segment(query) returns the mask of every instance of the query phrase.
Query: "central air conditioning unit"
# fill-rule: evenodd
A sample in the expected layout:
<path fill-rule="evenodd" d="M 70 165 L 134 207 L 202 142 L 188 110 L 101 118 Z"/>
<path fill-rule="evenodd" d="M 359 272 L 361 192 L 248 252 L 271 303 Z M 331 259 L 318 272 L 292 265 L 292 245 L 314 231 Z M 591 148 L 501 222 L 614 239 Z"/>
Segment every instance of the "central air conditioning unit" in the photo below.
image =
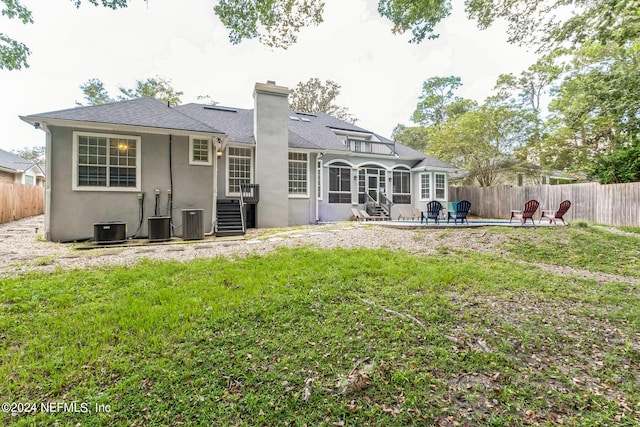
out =
<path fill-rule="evenodd" d="M 203 209 L 186 209 L 182 211 L 182 217 L 183 239 L 186 240 L 201 240 L 204 238 L 203 221 Z"/>
<path fill-rule="evenodd" d="M 167 241 L 171 239 L 171 217 L 167 216 L 159 216 L 155 217 L 148 217 L 148 240 L 151 242 L 162 242 Z"/>
<path fill-rule="evenodd" d="M 98 223 L 94 224 L 94 242 L 98 244 L 112 244 L 125 242 L 126 238 L 126 224 L 123 222 L 109 222 L 105 223 Z"/>

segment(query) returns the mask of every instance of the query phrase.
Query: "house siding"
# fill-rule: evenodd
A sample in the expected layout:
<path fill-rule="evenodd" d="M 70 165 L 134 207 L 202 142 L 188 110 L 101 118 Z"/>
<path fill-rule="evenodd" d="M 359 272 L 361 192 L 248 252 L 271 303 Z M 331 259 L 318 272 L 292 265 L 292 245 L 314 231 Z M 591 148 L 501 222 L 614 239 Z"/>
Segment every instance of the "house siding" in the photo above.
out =
<path fill-rule="evenodd" d="M 119 221 L 127 224 L 127 235 L 132 235 L 139 228 L 139 207 L 138 192 L 124 191 L 72 191 L 73 153 L 73 131 L 83 132 L 77 129 L 53 127 L 51 131 L 53 149 L 50 161 L 55 165 L 49 178 L 51 185 L 51 198 L 56 202 L 51 206 L 49 227 L 51 240 L 58 241 L 85 240 L 93 237 L 93 227 L 95 223 Z M 212 166 L 192 166 L 188 165 L 189 153 L 188 137 L 172 137 L 173 189 L 173 222 L 177 235 L 181 235 L 181 210 L 191 208 L 204 209 L 205 230 L 210 226 L 213 198 L 212 191 Z M 141 138 L 141 192 L 145 194 L 143 225 L 137 236 L 147 236 L 147 218 L 155 213 L 155 189 L 160 189 L 160 215 L 167 215 L 168 191 L 171 185 L 169 171 L 169 135 L 138 134 Z"/>
<path fill-rule="evenodd" d="M 14 183 L 15 181 L 15 174 L 8 172 L 4 171 L 0 171 L 0 182 L 9 183 Z"/>

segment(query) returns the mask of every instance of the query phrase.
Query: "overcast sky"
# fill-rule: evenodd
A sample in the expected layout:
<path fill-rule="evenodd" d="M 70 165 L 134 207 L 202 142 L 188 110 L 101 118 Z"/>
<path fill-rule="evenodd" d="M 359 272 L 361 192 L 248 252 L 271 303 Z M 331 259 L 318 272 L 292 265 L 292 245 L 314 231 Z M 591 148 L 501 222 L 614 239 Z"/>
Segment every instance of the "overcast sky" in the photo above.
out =
<path fill-rule="evenodd" d="M 30 68 L 19 71 L 0 70 L 0 125 L 2 129 L 0 148 L 7 150 L 44 144 L 44 132 L 36 130 L 20 120 L 18 116 L 75 107 L 75 101 L 84 101 L 79 85 L 91 78 L 100 78 L 114 96 L 119 86 L 133 87 L 136 79 L 158 76 L 170 79 L 174 88 L 184 92 L 182 103 L 197 102 L 198 95 L 209 95 L 221 105 L 252 109 L 254 83 L 275 80 L 277 84 L 292 88 L 299 82 L 314 77 L 336 81 L 342 88 L 338 102 L 358 118 L 358 125 L 388 137 L 398 123 L 409 125 L 423 82 L 430 77 L 454 75 L 461 77 L 463 85 L 457 94 L 482 102 L 490 93 L 500 73 L 519 73 L 535 61 L 535 56 L 521 48 L 507 44 L 504 26 L 495 26 L 486 31 L 479 31 L 474 23 L 465 19 L 462 0 L 454 0 L 454 13 L 437 27 L 441 38 L 416 44 L 408 44 L 411 34 L 392 35 L 390 23 L 377 14 L 377 0 L 326 0 L 324 22 L 319 26 L 303 30 L 296 45 L 287 50 L 271 50 L 252 40 L 233 46 L 228 40 L 228 34 L 213 12 L 214 0 L 148 0 L 133 0 L 128 8 L 115 11 L 85 4 L 77 11 L 70 0 L 22 0 L 34 13 L 35 24 L 26 25 L 0 17 L 2 32 L 26 44 L 31 49 Z"/>

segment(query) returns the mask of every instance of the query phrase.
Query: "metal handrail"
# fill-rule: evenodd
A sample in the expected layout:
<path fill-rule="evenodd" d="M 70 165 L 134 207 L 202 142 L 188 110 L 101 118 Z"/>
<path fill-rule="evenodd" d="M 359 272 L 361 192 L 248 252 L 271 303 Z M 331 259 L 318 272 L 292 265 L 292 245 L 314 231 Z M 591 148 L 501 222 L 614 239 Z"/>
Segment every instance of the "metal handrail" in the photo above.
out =
<path fill-rule="evenodd" d="M 386 194 L 381 191 L 379 193 L 380 203 L 383 208 L 386 212 L 389 217 L 391 214 L 391 208 L 394 203 L 386 196 Z"/>
<path fill-rule="evenodd" d="M 246 231 L 246 227 L 244 215 L 244 211 L 245 203 L 244 201 L 242 188 L 241 188 L 239 201 L 240 207 L 240 214 L 241 218 L 242 230 L 243 235 L 244 235 Z"/>

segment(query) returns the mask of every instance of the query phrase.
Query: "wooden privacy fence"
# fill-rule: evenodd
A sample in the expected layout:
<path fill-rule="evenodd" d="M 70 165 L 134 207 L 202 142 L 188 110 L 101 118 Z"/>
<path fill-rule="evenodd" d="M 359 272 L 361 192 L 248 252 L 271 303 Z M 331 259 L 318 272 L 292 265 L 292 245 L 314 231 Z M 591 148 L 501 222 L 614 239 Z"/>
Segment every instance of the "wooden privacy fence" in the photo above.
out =
<path fill-rule="evenodd" d="M 40 186 L 25 185 L 14 183 L 0 183 L 0 223 L 3 223 L 31 216 L 44 214 L 45 196 L 45 188 Z"/>
<path fill-rule="evenodd" d="M 615 226 L 629 226 L 640 227 L 640 182 L 602 185 L 598 183 L 570 184 L 560 185 L 542 185 L 518 187 L 512 186 L 475 187 L 471 186 L 459 187 L 449 187 L 449 201 L 469 200 L 472 204 L 470 214 L 485 218 L 509 218 L 511 209 L 522 209 L 526 201 L 533 199 L 540 201 L 540 207 L 535 216 L 537 222 L 542 209 L 557 210 L 562 200 L 569 200 L 573 204 L 565 217 L 568 221 L 578 219 Z"/>

